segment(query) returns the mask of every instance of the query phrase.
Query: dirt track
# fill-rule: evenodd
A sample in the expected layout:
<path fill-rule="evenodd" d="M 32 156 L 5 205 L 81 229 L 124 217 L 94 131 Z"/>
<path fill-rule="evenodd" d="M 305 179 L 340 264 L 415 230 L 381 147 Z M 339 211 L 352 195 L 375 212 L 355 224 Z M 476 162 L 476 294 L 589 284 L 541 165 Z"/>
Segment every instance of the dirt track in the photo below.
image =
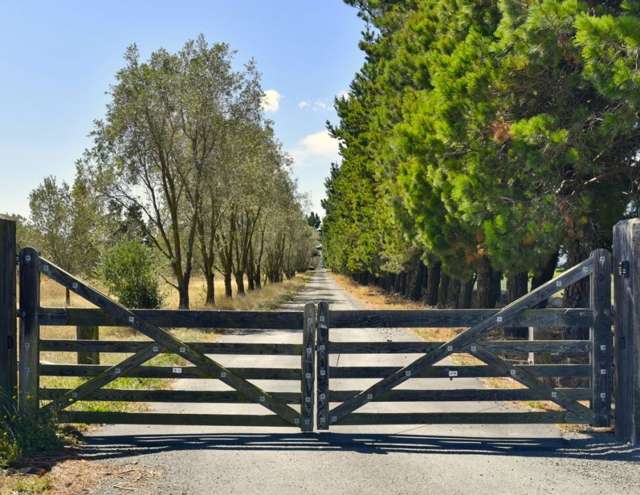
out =
<path fill-rule="evenodd" d="M 546 425 L 468 425 L 334 427 L 331 433 L 301 434 L 293 429 L 163 426 L 109 426 L 93 431 L 83 454 L 100 462 L 133 463 L 159 473 L 150 484 L 140 487 L 137 493 L 180 494 L 355 494 L 366 493 L 423 494 L 474 493 L 478 494 L 561 493 L 565 494 L 640 493 L 639 452 L 630 452 L 607 437 L 594 439 L 586 436 L 564 438 L 557 428 Z M 353 309 L 358 305 L 323 271 L 318 271 L 306 288 L 286 309 L 296 309 L 309 302 L 329 299 L 336 308 Z M 161 406 L 157 412 L 255 413 L 262 409 L 257 405 L 235 405 L 178 404 Z M 499 411 L 506 407 L 501 403 L 479 403 L 403 404 L 404 411 Z M 219 356 L 224 365 L 271 367 L 299 365 L 299 358 L 271 356 Z M 408 331 L 375 329 L 334 332 L 331 338 L 366 339 L 416 340 Z M 269 331 L 258 335 L 240 332 L 224 335 L 220 341 L 300 342 L 299 332 Z M 450 387 L 471 388 L 480 385 L 475 379 L 457 379 L 452 382 L 435 379 L 418 379 L 426 387 Z M 226 389 L 217 380 L 182 380 L 179 387 L 190 389 Z M 332 365 L 371 364 L 372 356 L 336 356 Z M 257 382 L 269 390 L 294 391 L 298 382 Z M 107 478 L 94 493 L 104 495 L 125 493 Z M 376 356 L 376 365 L 406 364 L 413 356 L 395 355 L 383 360 Z M 367 406 L 363 411 L 383 411 L 399 407 L 383 403 Z M 365 387 L 371 380 L 350 381 L 348 388 Z M 346 387 L 346 383 L 331 384 Z"/>

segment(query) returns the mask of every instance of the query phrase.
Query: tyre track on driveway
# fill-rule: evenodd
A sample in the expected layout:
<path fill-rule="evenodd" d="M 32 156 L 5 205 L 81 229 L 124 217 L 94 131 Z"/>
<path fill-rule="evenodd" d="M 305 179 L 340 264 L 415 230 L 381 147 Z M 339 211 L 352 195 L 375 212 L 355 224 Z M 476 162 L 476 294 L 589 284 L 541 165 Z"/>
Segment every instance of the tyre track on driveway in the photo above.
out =
<path fill-rule="evenodd" d="M 295 428 L 262 428 L 116 425 L 99 428 L 89 433 L 83 455 L 98 462 L 133 463 L 160 473 L 150 486 L 142 487 L 140 493 L 175 494 L 324 494 L 456 494 L 460 493 L 495 494 L 561 493 L 565 494 L 638 493 L 640 484 L 636 453 L 615 444 L 609 438 L 595 439 L 585 436 L 566 438 L 552 425 L 464 425 L 336 426 L 328 433 L 302 434 Z M 359 309 L 358 302 L 337 285 L 328 272 L 318 269 L 304 290 L 282 309 L 299 310 L 308 302 L 329 301 L 334 309 Z M 501 411 L 508 407 L 500 403 L 378 403 L 365 405 L 362 411 L 394 412 L 465 411 Z M 265 413 L 261 406 L 252 404 L 166 404 L 151 407 L 153 412 L 226 413 Z M 417 336 L 407 329 L 352 329 L 331 331 L 331 340 L 418 340 Z M 215 356 L 227 367 L 299 367 L 300 358 L 296 356 Z M 226 342 L 301 343 L 300 331 L 227 332 L 217 341 Z M 411 362 L 417 355 L 333 355 L 331 366 L 387 366 Z M 439 379 L 414 379 L 400 386 L 442 388 L 478 388 L 480 380 L 459 378 L 452 381 Z M 220 381 L 208 380 L 177 380 L 180 390 L 228 390 Z M 269 391 L 299 391 L 299 382 L 255 381 Z M 374 382 L 370 380 L 332 380 L 332 388 L 361 389 Z M 104 495 L 124 493 L 106 482 L 93 493 Z"/>

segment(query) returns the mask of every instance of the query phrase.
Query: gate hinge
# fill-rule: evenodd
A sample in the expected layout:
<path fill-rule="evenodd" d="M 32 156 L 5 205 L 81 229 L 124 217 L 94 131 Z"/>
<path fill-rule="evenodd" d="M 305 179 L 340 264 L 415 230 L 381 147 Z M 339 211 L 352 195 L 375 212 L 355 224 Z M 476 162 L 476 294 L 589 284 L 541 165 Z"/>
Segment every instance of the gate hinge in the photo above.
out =
<path fill-rule="evenodd" d="M 618 265 L 618 275 L 624 278 L 628 278 L 630 274 L 630 262 L 627 260 L 623 260 L 625 261 L 621 261 Z"/>

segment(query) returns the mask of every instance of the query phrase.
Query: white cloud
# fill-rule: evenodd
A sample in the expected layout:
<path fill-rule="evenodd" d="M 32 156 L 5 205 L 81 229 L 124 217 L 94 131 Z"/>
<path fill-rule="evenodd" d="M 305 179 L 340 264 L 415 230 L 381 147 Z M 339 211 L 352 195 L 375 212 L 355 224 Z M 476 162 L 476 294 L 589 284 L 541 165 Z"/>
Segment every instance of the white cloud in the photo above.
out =
<path fill-rule="evenodd" d="M 274 113 L 278 111 L 280 103 L 282 96 L 279 92 L 273 89 L 265 90 L 262 100 L 262 108 L 267 112 Z"/>
<path fill-rule="evenodd" d="M 326 101 L 321 99 L 318 99 L 312 102 L 303 100 L 298 103 L 298 107 L 301 109 L 308 109 L 314 111 L 314 112 L 330 110 L 331 104 Z"/>
<path fill-rule="evenodd" d="M 349 92 L 347 90 L 343 90 L 338 93 L 337 96 L 338 99 L 343 99 L 348 100 L 350 96 Z"/>
<path fill-rule="evenodd" d="M 311 162 L 321 161 L 328 162 L 328 161 L 335 162 L 339 160 L 339 141 L 331 136 L 328 131 L 324 130 L 306 136 L 299 141 L 297 146 L 290 152 L 294 160 L 295 166 L 303 166 Z"/>

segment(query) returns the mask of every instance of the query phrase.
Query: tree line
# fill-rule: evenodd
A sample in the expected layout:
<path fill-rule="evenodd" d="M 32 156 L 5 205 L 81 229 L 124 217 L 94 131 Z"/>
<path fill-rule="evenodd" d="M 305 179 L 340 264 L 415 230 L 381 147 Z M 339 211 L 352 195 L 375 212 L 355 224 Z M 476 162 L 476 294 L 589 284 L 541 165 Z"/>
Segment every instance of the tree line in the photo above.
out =
<path fill-rule="evenodd" d="M 353 80 L 347 97 L 335 99 L 340 123 L 329 128 L 340 141 L 342 164 L 334 165 L 327 180 L 323 237 L 327 265 L 337 270 L 434 305 L 457 307 L 494 307 L 501 298 L 501 281 L 506 278 L 508 303 L 551 278 L 561 262 L 571 265 L 585 259 L 594 248 L 611 246 L 612 225 L 623 217 L 638 214 L 638 183 L 640 84 L 637 56 L 640 39 L 640 1 L 542 0 L 528 3 L 516 0 L 346 0 L 367 23 L 360 43 L 366 61 Z M 565 303 L 573 307 L 587 304 L 588 286 L 580 284 L 564 293 Z"/>
<path fill-rule="evenodd" d="M 226 296 L 232 297 L 234 284 L 239 296 L 268 282 L 278 282 L 308 268 L 316 241 L 316 230 L 306 221 L 304 199 L 290 173 L 290 159 L 274 135 L 274 129 L 262 110 L 263 91 L 255 62 L 250 62 L 238 70 L 233 67 L 233 51 L 224 43 L 209 44 L 202 36 L 173 53 L 160 48 L 143 61 L 135 45 L 125 53 L 125 65 L 116 75 L 105 117 L 96 121 L 91 134 L 94 143 L 77 163 L 75 180 L 71 186 L 50 176 L 30 194 L 30 219 L 21 221 L 20 241 L 37 246 L 43 254 L 72 272 L 92 276 L 102 269 L 107 252 L 120 242 L 133 242 L 134 247 L 115 251 L 126 258 L 150 256 L 160 268 L 159 273 L 179 293 L 179 308 L 189 308 L 189 287 L 195 273 L 203 275 L 206 285 L 206 304 L 215 304 L 215 274 L 222 274 Z M 135 244 L 148 247 L 140 251 Z"/>

